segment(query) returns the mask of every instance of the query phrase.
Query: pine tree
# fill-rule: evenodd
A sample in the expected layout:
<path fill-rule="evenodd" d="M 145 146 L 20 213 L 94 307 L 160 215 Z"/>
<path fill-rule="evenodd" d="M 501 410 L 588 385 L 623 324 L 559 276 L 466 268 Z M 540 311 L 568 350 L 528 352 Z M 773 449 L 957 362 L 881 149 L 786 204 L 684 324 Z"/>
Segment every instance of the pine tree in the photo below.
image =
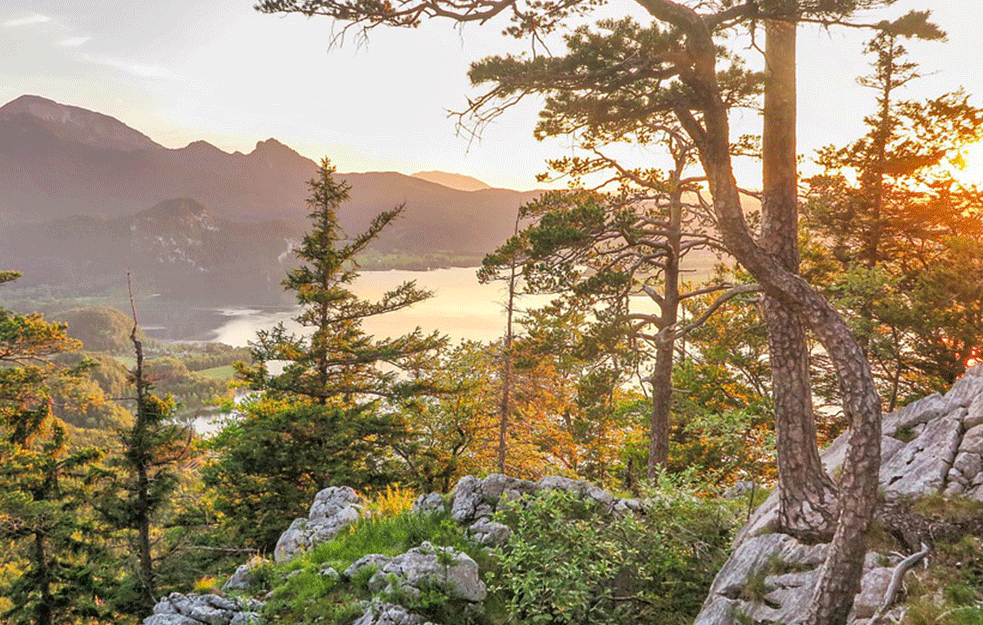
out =
<path fill-rule="evenodd" d="M 397 311 L 430 297 L 430 293 L 417 287 L 414 281 L 405 282 L 373 302 L 361 299 L 349 288 L 358 276 L 357 255 L 403 212 L 403 205 L 378 214 L 365 231 L 351 238 L 345 238 L 338 223 L 337 210 L 349 198 L 350 184 L 333 180 L 334 167 L 324 158 L 315 178 L 310 181 L 309 216 L 312 227 L 295 253 L 303 264 L 289 273 L 283 286 L 294 293 L 301 310 L 295 320 L 311 334 L 307 336 L 289 334 L 282 324 L 270 331 L 259 332 L 257 343 L 253 345 L 254 367 L 239 366 L 238 372 L 253 388 L 278 397 L 306 398 L 321 405 L 332 404 L 353 407 L 380 398 L 394 399 L 419 389 L 412 383 L 400 382 L 397 371 L 380 369 L 382 362 L 398 368 L 410 357 L 436 349 L 442 342 L 436 333 L 426 336 L 419 330 L 396 338 L 376 339 L 362 329 L 364 319 Z M 270 376 L 267 365 L 270 360 L 288 361 L 281 374 Z"/>
<path fill-rule="evenodd" d="M 97 598 L 106 589 L 99 574 L 100 547 L 94 539 L 96 531 L 88 505 L 94 479 L 99 475 L 94 463 L 102 456 L 97 450 L 69 450 L 65 425 L 52 416 L 48 379 L 65 373 L 50 360 L 56 353 L 80 349 L 79 342 L 66 338 L 64 326 L 47 322 L 38 314 L 20 315 L 0 308 L 0 538 L 9 549 L 8 557 L 19 558 L 24 567 L 4 593 L 12 607 L 0 615 L 0 620 L 11 625 L 49 625 L 104 617 L 106 611 Z M 0 284 L 16 279 L 16 272 L 0 272 Z"/>
<path fill-rule="evenodd" d="M 282 324 L 260 333 L 252 349 L 254 365 L 237 364 L 238 373 L 261 397 L 245 406 L 242 422 L 230 425 L 212 444 L 219 457 L 205 472 L 205 480 L 216 491 L 216 507 L 227 514 L 230 523 L 255 546 L 269 549 L 275 544 L 281 518 L 299 515 L 316 491 L 332 484 L 371 488 L 391 480 L 401 467 L 393 449 L 406 435 L 400 404 L 431 389 L 423 377 L 400 376 L 402 369 L 433 352 L 446 342 L 435 333 L 425 336 L 420 329 L 400 337 L 376 339 L 361 327 L 365 319 L 400 310 L 431 296 L 412 282 L 405 282 L 376 301 L 361 300 L 350 288 L 358 275 L 357 255 L 402 213 L 403 205 L 384 212 L 373 219 L 367 230 L 353 237 L 345 237 L 338 224 L 337 211 L 349 195 L 350 185 L 333 179 L 334 169 L 326 158 L 309 184 L 310 230 L 295 253 L 302 262 L 283 282 L 286 289 L 294 292 L 301 311 L 295 319 L 306 331 L 303 335 L 290 334 Z M 286 361 L 281 374 L 270 374 L 269 361 Z"/>

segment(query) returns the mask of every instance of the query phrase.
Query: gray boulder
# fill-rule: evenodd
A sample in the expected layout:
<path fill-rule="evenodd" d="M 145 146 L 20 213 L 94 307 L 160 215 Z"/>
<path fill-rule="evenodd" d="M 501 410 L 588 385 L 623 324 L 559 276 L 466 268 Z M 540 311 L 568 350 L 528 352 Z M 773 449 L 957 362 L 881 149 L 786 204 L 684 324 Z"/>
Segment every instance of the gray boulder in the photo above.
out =
<path fill-rule="evenodd" d="M 393 593 L 398 589 L 416 596 L 426 587 L 436 587 L 441 589 L 452 599 L 459 599 L 474 603 L 481 603 L 487 595 L 486 587 L 479 577 L 477 563 L 466 554 L 449 547 L 437 547 L 425 541 L 421 546 L 393 558 L 380 569 L 369 582 L 369 590 Z"/>
<path fill-rule="evenodd" d="M 960 444 L 962 427 L 959 419 L 951 416 L 947 416 L 930 421 L 920 435 L 895 454 L 892 458 L 881 467 L 879 480 L 888 499 L 938 492 L 944 488 L 947 474 L 954 460 Z"/>
<path fill-rule="evenodd" d="M 433 625 L 432 623 L 424 622 L 422 618 L 410 612 L 403 606 L 389 603 L 375 602 L 367 605 L 364 613 L 352 625 Z"/>
<path fill-rule="evenodd" d="M 350 487 L 328 487 L 317 494 L 306 519 L 296 519 L 280 537 L 274 550 L 274 561 L 283 562 L 291 559 L 320 543 L 331 539 L 344 527 L 360 519 L 364 512 L 361 497 Z"/>
<path fill-rule="evenodd" d="M 512 530 L 507 526 L 500 523 L 494 522 L 487 518 L 481 518 L 469 527 L 468 531 L 474 540 L 479 544 L 486 546 L 497 547 L 506 544 L 512 535 Z"/>
<path fill-rule="evenodd" d="M 443 497 L 440 493 L 432 493 L 420 495 L 414 502 L 411 509 L 412 512 L 418 514 L 446 511 L 447 505 Z"/>
<path fill-rule="evenodd" d="M 262 602 L 248 599 L 228 599 L 213 595 L 201 595 L 172 593 L 156 603 L 152 615 L 143 621 L 143 625 L 242 625 L 259 622 L 259 611 L 263 606 Z"/>
<path fill-rule="evenodd" d="M 369 554 L 363 556 L 347 567 L 343 573 L 343 577 L 350 580 L 355 578 L 362 570 L 370 568 L 374 571 L 380 570 L 392 560 L 391 557 L 379 554 Z"/>

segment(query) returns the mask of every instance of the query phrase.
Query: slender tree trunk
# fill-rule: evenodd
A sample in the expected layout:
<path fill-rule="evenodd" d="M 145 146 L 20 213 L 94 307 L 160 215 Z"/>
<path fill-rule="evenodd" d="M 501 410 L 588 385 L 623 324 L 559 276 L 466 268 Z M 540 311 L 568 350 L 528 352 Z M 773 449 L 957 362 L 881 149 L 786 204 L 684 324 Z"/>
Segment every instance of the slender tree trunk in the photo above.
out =
<path fill-rule="evenodd" d="M 513 356 L 512 349 L 514 339 L 513 328 L 513 318 L 515 305 L 517 278 L 517 262 L 513 256 L 510 265 L 510 271 L 508 283 L 506 331 L 504 339 L 503 352 L 502 393 L 499 409 L 498 453 L 497 464 L 499 473 L 505 475 L 508 443 L 508 432 L 511 409 L 512 373 Z M 515 225 L 514 234 L 518 234 L 519 218 L 517 215 Z"/>
<path fill-rule="evenodd" d="M 40 597 L 35 611 L 36 619 L 36 625 L 53 625 L 53 610 L 54 598 L 51 592 L 51 573 L 44 543 L 44 535 L 40 532 L 34 532 L 34 557 L 37 568 L 36 584 Z"/>
<path fill-rule="evenodd" d="M 668 459 L 669 451 L 668 447 L 672 392 L 671 386 L 673 365 L 673 353 L 674 347 L 671 341 L 658 344 L 656 351 L 656 360 L 651 377 L 652 391 L 652 399 L 650 419 L 650 440 L 647 470 L 647 477 L 653 481 L 658 475 L 660 467 L 664 466 Z"/>
<path fill-rule="evenodd" d="M 837 371 L 844 411 L 851 424 L 849 446 L 840 483 L 839 515 L 835 533 L 818 581 L 805 625 L 841 625 L 845 623 L 859 587 L 866 546 L 865 535 L 871 520 L 876 500 L 880 462 L 880 401 L 868 362 L 848 326 L 826 299 L 795 273 L 789 271 L 773 256 L 756 244 L 750 235 L 741 206 L 739 193 L 731 164 L 728 113 L 716 81 L 716 51 L 711 32 L 706 23 L 695 11 L 681 4 L 667 0 L 638 0 L 654 17 L 679 27 L 686 36 L 686 46 L 691 60 L 681 77 L 700 106 L 702 119 L 696 119 L 689 109 L 680 108 L 676 111 L 681 123 L 697 145 L 713 198 L 713 206 L 726 247 L 764 289 L 766 293 L 798 315 L 813 330 L 831 358 Z"/>
<path fill-rule="evenodd" d="M 674 362 L 675 340 L 670 338 L 660 342 L 656 348 L 656 360 L 651 377 L 652 391 L 652 403 L 650 419 L 650 442 L 647 469 L 648 480 L 656 479 L 660 466 L 665 466 L 669 456 L 669 438 L 672 403 L 672 375 Z M 663 297 L 660 307 L 661 313 L 658 325 L 660 329 L 669 328 L 677 322 L 681 300 L 679 288 L 682 233 L 682 213 L 683 209 L 681 180 L 689 152 L 689 148 L 681 146 L 675 156 L 675 166 L 671 174 L 672 188 L 669 204 L 669 226 L 665 237 L 668 251 L 665 263 Z"/>
<path fill-rule="evenodd" d="M 138 325 L 136 309 L 128 274 L 128 285 L 134 324 L 130 337 L 134 346 L 136 361 L 133 374 L 137 393 L 137 412 L 129 451 L 137 474 L 137 500 L 135 508 L 135 523 L 138 535 L 138 551 L 140 563 L 140 578 L 143 588 L 143 605 L 149 612 L 156 602 L 155 582 L 150 535 L 150 483 L 147 453 L 150 443 L 147 439 L 151 419 L 148 394 L 151 387 L 144 373 L 144 355 L 142 343 L 137 337 Z"/>
<path fill-rule="evenodd" d="M 765 295 L 762 309 L 768 332 L 776 425 L 781 529 L 789 533 L 810 540 L 832 537 L 836 518 L 836 488 L 823 468 L 819 457 L 809 375 L 809 353 L 804 329 L 798 317 L 771 295 Z M 780 261 L 785 270 L 797 273 L 799 264 L 796 153 L 796 22 L 768 20 L 765 24 L 766 33 L 763 144 L 762 247 Z"/>

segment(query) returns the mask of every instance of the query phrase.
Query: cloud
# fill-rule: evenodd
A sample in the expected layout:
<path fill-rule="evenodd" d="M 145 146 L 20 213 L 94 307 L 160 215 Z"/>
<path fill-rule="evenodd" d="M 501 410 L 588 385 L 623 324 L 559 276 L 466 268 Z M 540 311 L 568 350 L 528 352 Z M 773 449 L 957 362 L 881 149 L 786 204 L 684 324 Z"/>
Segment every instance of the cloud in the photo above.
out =
<path fill-rule="evenodd" d="M 57 43 L 62 47 L 77 47 L 82 45 L 89 41 L 92 38 L 88 36 L 78 36 L 65 39 Z"/>
<path fill-rule="evenodd" d="M 170 80 L 182 78 L 167 69 L 155 66 L 131 62 L 110 57 L 96 56 L 85 54 L 84 59 L 88 62 L 117 69 L 137 77 L 142 78 L 158 80 Z"/>
<path fill-rule="evenodd" d="M 18 27 L 28 25 L 46 23 L 51 21 L 51 17 L 41 14 L 35 13 L 28 16 L 8 20 L 2 23 L 6 27 Z"/>

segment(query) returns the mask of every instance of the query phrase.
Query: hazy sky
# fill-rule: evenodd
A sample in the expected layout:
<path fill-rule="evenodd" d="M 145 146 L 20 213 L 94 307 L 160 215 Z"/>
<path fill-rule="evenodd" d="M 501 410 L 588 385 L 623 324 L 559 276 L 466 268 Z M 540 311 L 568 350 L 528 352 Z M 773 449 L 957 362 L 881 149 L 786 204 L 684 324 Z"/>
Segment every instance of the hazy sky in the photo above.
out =
<path fill-rule="evenodd" d="M 456 29 L 447 22 L 429 23 L 416 30 L 375 30 L 366 45 L 347 44 L 328 50 L 333 25 L 326 18 L 281 17 L 255 13 L 251 0 L 148 0 L 141 2 L 94 0 L 3 0 L 0 4 L 0 104 L 28 92 L 112 115 L 172 148 L 201 138 L 227 150 L 250 151 L 258 140 L 275 137 L 313 159 L 329 155 L 342 171 L 392 170 L 407 173 L 429 168 L 474 175 L 493 185 L 524 189 L 532 188 L 546 158 L 570 152 L 570 144 L 561 140 L 539 143 L 532 138 L 536 103 L 514 110 L 487 129 L 477 144 L 457 135 L 446 110 L 463 108 L 466 95 L 475 95 L 465 76 L 470 61 L 489 54 L 521 50 L 521 44 L 499 36 L 502 24 Z M 807 154 L 828 142 L 844 143 L 862 132 L 861 116 L 870 110 L 872 94 L 857 86 L 855 77 L 868 71 L 861 51 L 864 35 L 856 31 L 808 29 L 800 33 L 800 150 Z M 973 95 L 974 104 L 983 104 L 983 0 L 900 0 L 886 15 L 896 15 L 911 8 L 931 7 L 936 21 L 949 33 L 948 43 L 915 43 L 908 46 L 927 75 L 910 90 L 912 96 L 931 96 L 962 86 Z M 607 14 L 639 13 L 635 3 L 624 0 L 606 6 Z M 750 114 L 736 121 L 740 130 L 753 131 L 757 115 Z"/>

